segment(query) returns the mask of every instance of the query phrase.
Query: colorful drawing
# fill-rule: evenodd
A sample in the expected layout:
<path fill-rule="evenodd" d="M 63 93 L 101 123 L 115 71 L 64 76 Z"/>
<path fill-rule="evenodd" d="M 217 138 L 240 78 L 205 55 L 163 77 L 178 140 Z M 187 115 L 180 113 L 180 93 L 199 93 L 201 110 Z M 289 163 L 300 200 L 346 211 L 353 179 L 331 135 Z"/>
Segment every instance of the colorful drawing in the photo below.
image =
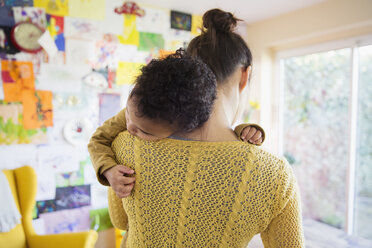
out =
<path fill-rule="evenodd" d="M 164 48 L 164 40 L 163 35 L 154 33 L 150 33 L 140 32 L 139 45 L 138 50 L 141 51 L 149 51 L 154 48 L 159 49 L 160 49 Z"/>
<path fill-rule="evenodd" d="M 34 90 L 35 87 L 34 82 L 34 78 L 33 67 L 31 62 L 12 61 L 6 60 L 1 60 L 1 69 L 2 79 L 4 83 L 3 85 L 4 93 L 4 100 L 7 102 L 20 102 L 22 99 L 22 91 L 27 90 Z"/>
<path fill-rule="evenodd" d="M 44 201 L 37 201 L 36 203 L 36 207 L 38 215 L 45 213 L 47 213 L 57 211 L 57 208 L 55 200 L 48 200 Z"/>
<path fill-rule="evenodd" d="M 82 18 L 99 20 L 101 21 L 105 19 L 105 0 L 72 0 L 70 1 L 69 2 L 69 16 L 74 17 Z"/>
<path fill-rule="evenodd" d="M 23 124 L 26 129 L 30 129 L 43 128 L 53 126 L 53 114 L 52 99 L 53 97 L 52 92 L 48 91 L 32 90 L 23 90 L 22 93 L 23 115 Z"/>
<path fill-rule="evenodd" d="M 90 226 L 90 222 L 89 215 L 90 207 L 82 207 L 84 208 L 79 208 L 60 211 L 53 212 L 49 213 L 39 214 L 39 218 L 44 220 L 45 226 L 45 230 L 46 234 L 53 234 L 69 232 L 74 232 L 85 231 L 89 230 Z"/>
<path fill-rule="evenodd" d="M 191 22 L 192 16 L 189 14 L 175 11 L 171 11 L 171 28 L 176 29 L 182 30 L 191 31 Z"/>
<path fill-rule="evenodd" d="M 121 109 L 121 101 L 120 94 L 101 93 L 100 95 L 99 93 L 99 124 L 101 125 L 105 121 L 118 113 Z"/>
<path fill-rule="evenodd" d="M 22 104 L 0 104 L 0 144 L 10 145 L 11 144 L 30 144 L 28 143 L 38 144 L 47 143 L 47 129 L 35 129 L 27 130 L 23 127 L 22 122 Z"/>
<path fill-rule="evenodd" d="M 41 28 L 45 29 L 46 27 L 46 19 L 45 10 L 42 8 L 28 7 L 13 7 L 13 12 L 15 23 L 26 22 L 31 22 L 38 25 Z"/>
<path fill-rule="evenodd" d="M 77 171 L 68 172 L 62 173 L 57 173 L 56 176 L 56 186 L 59 187 L 64 187 L 73 186 L 84 185 L 84 166 L 82 165 L 80 165 L 80 169 Z"/>
<path fill-rule="evenodd" d="M 114 35 L 110 34 L 105 34 L 102 39 L 95 43 L 95 49 L 94 53 L 95 57 L 94 58 L 91 62 L 91 66 L 96 70 L 100 69 L 107 68 L 107 67 L 112 68 L 116 66 L 115 59 L 115 54 L 117 47 L 119 44 L 118 38 Z"/>
<path fill-rule="evenodd" d="M 47 22 L 47 27 L 52 38 L 54 40 L 57 47 L 59 51 L 65 51 L 65 47 L 64 28 L 64 17 L 56 16 L 47 14 L 49 15 L 46 16 Z"/>
<path fill-rule="evenodd" d="M 198 15 L 192 15 L 192 19 L 191 34 L 195 36 L 200 35 L 202 26 L 202 16 Z"/>
<path fill-rule="evenodd" d="M 118 36 L 120 43 L 129 45 L 133 45 L 138 46 L 139 44 L 139 33 L 137 29 L 136 28 L 136 16 L 134 15 L 124 15 L 124 31 L 123 35 L 120 35 Z"/>
<path fill-rule="evenodd" d="M 69 37 L 87 39 L 99 39 L 102 37 L 102 33 L 104 33 L 101 22 L 99 21 L 83 19 L 79 18 L 69 17 L 64 17 L 64 31 L 65 37 Z M 106 32 L 106 28 L 105 26 L 105 30 Z"/>
<path fill-rule="evenodd" d="M 44 8 L 48 14 L 60 16 L 67 16 L 69 13 L 69 0 L 34 0 L 34 7 L 37 7 Z"/>
<path fill-rule="evenodd" d="M 137 15 L 137 16 L 141 17 L 145 15 L 145 10 L 140 8 L 135 2 L 132 2 L 128 1 L 124 3 L 123 4 L 123 5 L 114 9 L 114 12 L 117 14 Z"/>
<path fill-rule="evenodd" d="M 91 190 L 90 185 L 79 185 L 81 186 L 76 186 L 66 187 L 56 188 L 56 196 L 55 200 L 57 208 L 57 210 L 62 210 L 75 208 L 79 208 L 85 206 L 89 206 L 91 203 Z"/>
<path fill-rule="evenodd" d="M 140 73 L 140 69 L 145 65 L 144 63 L 126 62 L 119 62 L 116 73 L 116 84 L 120 85 L 127 84 L 133 84 L 136 78 L 139 74 Z"/>
<path fill-rule="evenodd" d="M 86 118 L 80 118 L 76 119 L 72 119 L 66 122 L 66 123 L 63 129 L 63 134 L 66 141 L 73 145 L 86 145 L 88 142 L 91 136 L 93 131 L 94 131 L 93 126 L 90 120 Z"/>

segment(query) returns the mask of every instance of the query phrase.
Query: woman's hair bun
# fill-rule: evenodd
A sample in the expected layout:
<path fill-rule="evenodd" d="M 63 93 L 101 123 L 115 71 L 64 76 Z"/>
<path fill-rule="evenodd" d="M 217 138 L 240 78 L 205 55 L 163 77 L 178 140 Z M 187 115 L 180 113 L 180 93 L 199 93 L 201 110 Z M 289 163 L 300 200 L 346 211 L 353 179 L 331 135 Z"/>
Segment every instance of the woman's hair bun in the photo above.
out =
<path fill-rule="evenodd" d="M 203 15 L 203 25 L 207 30 L 213 30 L 225 32 L 232 32 L 235 28 L 237 24 L 238 23 L 236 22 L 241 20 L 236 18 L 230 12 L 226 12 L 219 9 L 212 9 L 208 11 Z"/>

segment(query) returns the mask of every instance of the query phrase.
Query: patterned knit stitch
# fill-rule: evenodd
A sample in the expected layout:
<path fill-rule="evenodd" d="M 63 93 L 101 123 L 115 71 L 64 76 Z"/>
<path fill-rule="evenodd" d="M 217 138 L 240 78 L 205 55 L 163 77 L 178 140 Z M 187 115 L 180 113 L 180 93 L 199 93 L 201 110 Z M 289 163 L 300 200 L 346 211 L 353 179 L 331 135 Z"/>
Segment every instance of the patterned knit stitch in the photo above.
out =
<path fill-rule="evenodd" d="M 130 197 L 118 199 L 110 188 L 109 195 L 109 211 L 114 226 L 128 230 L 125 247 L 245 247 L 254 235 L 260 233 L 265 247 L 304 247 L 297 182 L 291 168 L 286 161 L 245 142 L 234 141 L 222 142 L 205 142 L 164 139 L 157 142 L 142 141 L 126 132 L 122 132 L 111 145 L 117 157 L 117 162 L 135 169 L 135 187 Z"/>

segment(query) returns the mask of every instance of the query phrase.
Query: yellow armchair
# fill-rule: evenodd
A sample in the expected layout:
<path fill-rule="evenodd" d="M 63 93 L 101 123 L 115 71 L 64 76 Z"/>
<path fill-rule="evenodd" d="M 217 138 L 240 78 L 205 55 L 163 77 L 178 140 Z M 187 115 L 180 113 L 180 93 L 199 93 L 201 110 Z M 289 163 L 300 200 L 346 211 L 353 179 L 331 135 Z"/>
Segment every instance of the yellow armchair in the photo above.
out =
<path fill-rule="evenodd" d="M 17 207 L 22 217 L 22 222 L 8 232 L 4 233 L 0 233 L 0 247 L 17 248 L 51 248 L 63 248 L 67 247 L 72 248 L 93 248 L 97 239 L 97 232 L 91 230 L 83 232 L 47 235 L 37 235 L 34 230 L 32 224 L 32 211 L 35 204 L 35 200 L 37 185 L 35 170 L 29 166 L 25 166 L 12 170 L 3 170 L 3 171 L 7 178 Z"/>

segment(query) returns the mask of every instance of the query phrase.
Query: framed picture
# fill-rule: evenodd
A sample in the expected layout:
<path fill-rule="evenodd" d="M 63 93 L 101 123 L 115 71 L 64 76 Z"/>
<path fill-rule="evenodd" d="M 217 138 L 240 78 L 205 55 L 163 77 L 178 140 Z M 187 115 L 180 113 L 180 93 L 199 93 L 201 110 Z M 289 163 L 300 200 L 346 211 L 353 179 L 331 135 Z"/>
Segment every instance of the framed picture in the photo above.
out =
<path fill-rule="evenodd" d="M 191 31 L 191 28 L 192 18 L 191 14 L 184 13 L 175 11 L 171 11 L 171 28 L 180 30 Z"/>

